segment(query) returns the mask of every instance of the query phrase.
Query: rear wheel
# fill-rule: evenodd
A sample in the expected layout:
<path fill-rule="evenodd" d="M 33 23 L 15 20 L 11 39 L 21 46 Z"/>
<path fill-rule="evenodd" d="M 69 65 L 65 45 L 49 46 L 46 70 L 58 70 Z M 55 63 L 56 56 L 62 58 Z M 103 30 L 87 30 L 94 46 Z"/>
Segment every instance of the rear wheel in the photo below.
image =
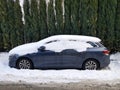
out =
<path fill-rule="evenodd" d="M 22 58 L 18 60 L 17 64 L 17 68 L 20 69 L 32 69 L 33 67 L 31 60 L 30 60 L 26 58 Z"/>
<path fill-rule="evenodd" d="M 99 64 L 96 60 L 92 59 L 88 59 L 90 60 L 85 61 L 82 68 L 85 70 L 97 70 L 99 68 Z"/>

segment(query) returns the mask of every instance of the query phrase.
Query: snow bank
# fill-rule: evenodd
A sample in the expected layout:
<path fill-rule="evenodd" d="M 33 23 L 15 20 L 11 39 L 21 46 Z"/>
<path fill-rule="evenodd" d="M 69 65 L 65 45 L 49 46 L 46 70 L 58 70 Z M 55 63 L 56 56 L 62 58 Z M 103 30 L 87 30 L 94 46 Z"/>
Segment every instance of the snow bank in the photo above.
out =
<path fill-rule="evenodd" d="M 76 50 L 80 52 L 84 51 L 89 47 L 93 47 L 87 43 L 86 43 L 87 41 L 100 42 L 101 40 L 99 38 L 87 36 L 75 35 L 54 35 L 56 36 L 52 36 L 37 42 L 31 43 L 26 44 L 18 46 L 19 47 L 16 47 L 9 52 L 10 56 L 12 54 L 16 54 L 16 53 L 20 55 L 24 55 L 30 53 L 34 53 L 38 52 L 38 48 L 41 46 L 46 46 L 47 51 L 48 50 L 51 50 L 56 52 L 60 52 L 65 49 L 71 49 L 71 48 Z M 56 39 L 56 42 L 48 44 L 45 44 L 51 41 L 55 41 Z"/>
<path fill-rule="evenodd" d="M 120 52 L 119 52 L 115 54 L 112 54 L 110 58 L 111 59 L 113 63 L 110 64 L 110 67 L 112 67 L 111 70 L 116 70 L 114 71 L 120 70 Z"/>
<path fill-rule="evenodd" d="M 110 58 L 115 61 L 120 61 L 120 52 L 116 52 L 118 53 L 112 54 Z"/>
<path fill-rule="evenodd" d="M 110 69 L 104 70 L 97 70 L 99 71 L 93 70 L 94 71 L 87 70 L 83 71 L 83 70 L 70 69 L 62 70 L 36 70 L 38 69 L 32 70 L 19 70 L 12 68 L 11 69 L 8 65 L 8 53 L 1 53 L 0 56 L 0 72 L 1 70 L 0 77 L 0 81 L 9 82 L 7 81 L 12 82 L 22 82 L 26 83 L 24 82 L 31 83 L 48 83 L 53 82 L 60 83 L 77 82 L 79 82 L 83 80 L 97 80 L 105 82 L 103 81 L 109 81 L 120 80 L 120 53 L 114 54 L 116 55 L 111 55 L 112 60 L 113 59 L 117 59 L 114 61 L 112 61 L 110 65 L 109 64 Z M 116 58 L 117 57 L 119 58 Z"/>

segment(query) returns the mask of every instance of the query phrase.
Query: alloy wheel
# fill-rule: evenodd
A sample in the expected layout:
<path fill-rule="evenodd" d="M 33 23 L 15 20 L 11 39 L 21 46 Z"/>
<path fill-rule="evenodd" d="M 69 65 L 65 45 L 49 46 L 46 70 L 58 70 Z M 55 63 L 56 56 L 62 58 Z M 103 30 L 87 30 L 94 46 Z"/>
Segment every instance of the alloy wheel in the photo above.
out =
<path fill-rule="evenodd" d="M 94 60 L 89 60 L 85 62 L 84 65 L 84 69 L 87 70 L 94 70 L 98 69 L 98 65 L 96 61 Z"/>
<path fill-rule="evenodd" d="M 32 68 L 32 64 L 31 64 L 30 60 L 26 59 L 21 59 L 18 63 L 17 67 L 19 68 L 17 69 L 31 69 Z"/>

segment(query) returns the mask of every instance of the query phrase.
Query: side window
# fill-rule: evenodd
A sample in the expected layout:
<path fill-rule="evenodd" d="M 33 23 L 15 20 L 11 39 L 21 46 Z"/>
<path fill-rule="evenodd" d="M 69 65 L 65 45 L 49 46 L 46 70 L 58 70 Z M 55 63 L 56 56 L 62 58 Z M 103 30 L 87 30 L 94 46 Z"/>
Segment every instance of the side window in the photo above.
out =
<path fill-rule="evenodd" d="M 98 45 L 92 42 L 88 41 L 87 44 L 88 42 L 91 46 L 95 47 L 98 47 Z"/>
<path fill-rule="evenodd" d="M 70 54 L 78 53 L 76 50 L 72 49 L 66 49 L 60 52 L 64 54 L 69 53 L 69 54 L 72 53 Z"/>
<path fill-rule="evenodd" d="M 53 41 L 49 41 L 44 44 L 47 44 L 60 41 L 61 40 L 51 40 Z"/>
<path fill-rule="evenodd" d="M 100 47 L 104 47 L 104 45 L 99 42 L 96 42 L 96 44 Z"/>
<path fill-rule="evenodd" d="M 91 41 L 87 42 L 88 43 L 94 47 L 105 47 L 99 42 L 89 42 Z"/>
<path fill-rule="evenodd" d="M 76 41 L 78 40 L 70 39 L 68 40 L 71 41 Z"/>
<path fill-rule="evenodd" d="M 58 40 L 51 40 L 53 41 L 49 41 L 44 44 L 44 45 L 46 48 L 46 50 L 50 50 L 55 52 L 59 52 L 63 50 L 64 48 L 64 43 L 62 41 Z"/>

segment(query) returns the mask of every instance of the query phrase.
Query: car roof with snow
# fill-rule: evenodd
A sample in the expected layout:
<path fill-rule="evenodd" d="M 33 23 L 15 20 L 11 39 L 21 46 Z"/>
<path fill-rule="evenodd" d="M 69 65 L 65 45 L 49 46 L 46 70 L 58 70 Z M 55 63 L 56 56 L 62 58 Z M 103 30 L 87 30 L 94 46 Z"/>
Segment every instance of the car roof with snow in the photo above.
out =
<path fill-rule="evenodd" d="M 70 41 L 75 41 L 88 42 L 88 41 L 95 42 L 100 42 L 101 40 L 99 38 L 90 36 L 76 35 L 56 35 L 49 37 L 38 42 L 43 43 L 47 43 L 45 42 L 56 40 L 56 41 L 59 40 L 64 40 L 62 41 L 66 40 L 70 40 L 68 41 L 72 40 Z"/>
<path fill-rule="evenodd" d="M 89 45 L 91 44 L 85 43 L 89 41 L 94 42 L 98 42 L 102 41 L 98 38 L 89 36 L 73 35 L 54 35 L 56 36 L 52 36 L 44 39 L 37 42 L 25 44 L 21 45 L 16 47 L 11 50 L 10 49 L 9 55 L 15 54 L 22 55 L 33 53 L 34 53 L 38 52 L 38 48 L 40 48 L 40 46 L 45 46 L 47 50 L 49 50 L 57 52 L 61 52 L 63 50 L 68 49 L 72 49 L 70 48 L 77 50 L 75 51 L 83 52 L 81 51 L 86 51 L 88 47 L 89 48 L 94 46 Z M 75 42 L 76 41 L 78 42 Z M 51 43 L 52 42 L 54 43 Z"/>

